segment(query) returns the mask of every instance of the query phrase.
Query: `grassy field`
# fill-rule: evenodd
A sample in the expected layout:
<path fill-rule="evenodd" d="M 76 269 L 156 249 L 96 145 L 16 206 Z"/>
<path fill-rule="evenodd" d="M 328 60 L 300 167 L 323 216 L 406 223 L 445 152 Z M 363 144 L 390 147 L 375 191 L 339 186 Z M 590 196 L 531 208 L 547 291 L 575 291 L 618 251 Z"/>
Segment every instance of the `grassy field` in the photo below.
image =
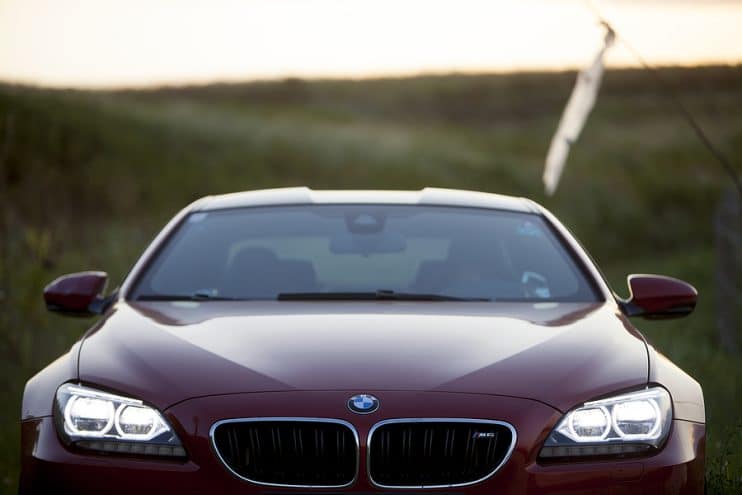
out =
<path fill-rule="evenodd" d="M 190 200 L 206 194 L 266 187 L 305 185 L 315 188 L 365 188 L 416 189 L 426 186 L 463 188 L 529 196 L 550 208 L 574 231 L 602 266 L 617 293 L 625 293 L 625 275 L 632 272 L 657 272 L 684 278 L 698 287 L 701 295 L 697 312 L 687 319 L 667 322 L 636 322 L 654 345 L 702 383 L 706 394 L 708 426 L 708 476 L 713 494 L 742 489 L 742 404 L 738 392 L 742 361 L 719 348 L 715 327 L 713 212 L 729 182 L 647 74 L 636 71 L 609 71 L 595 114 L 573 153 L 557 196 L 545 198 L 540 183 L 544 156 L 574 80 L 574 73 L 426 77 L 359 81 L 288 81 L 137 91 L 105 92 L 56 91 L 0 85 L 0 207 L 0 384 L 6 395 L 0 407 L 0 493 L 14 493 L 18 469 L 20 399 L 25 381 L 79 338 L 91 321 L 58 317 L 45 312 L 40 295 L 44 284 L 59 274 L 84 269 L 107 270 L 115 286 L 164 221 Z M 742 144 L 742 66 L 667 70 L 663 73 L 718 144 L 739 166 Z"/>

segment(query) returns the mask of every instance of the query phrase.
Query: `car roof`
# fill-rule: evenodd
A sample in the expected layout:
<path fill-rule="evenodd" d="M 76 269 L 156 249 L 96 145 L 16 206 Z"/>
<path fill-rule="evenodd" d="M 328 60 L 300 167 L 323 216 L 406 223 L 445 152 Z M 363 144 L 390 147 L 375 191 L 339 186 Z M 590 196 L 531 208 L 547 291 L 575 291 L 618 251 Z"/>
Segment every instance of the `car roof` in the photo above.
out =
<path fill-rule="evenodd" d="M 305 187 L 256 190 L 204 197 L 193 205 L 193 211 L 207 211 L 232 208 L 281 205 L 361 204 L 428 205 L 488 208 L 522 212 L 538 213 L 538 209 L 532 201 L 524 198 L 481 192 L 436 188 L 427 188 L 417 191 L 363 190 L 315 190 Z"/>

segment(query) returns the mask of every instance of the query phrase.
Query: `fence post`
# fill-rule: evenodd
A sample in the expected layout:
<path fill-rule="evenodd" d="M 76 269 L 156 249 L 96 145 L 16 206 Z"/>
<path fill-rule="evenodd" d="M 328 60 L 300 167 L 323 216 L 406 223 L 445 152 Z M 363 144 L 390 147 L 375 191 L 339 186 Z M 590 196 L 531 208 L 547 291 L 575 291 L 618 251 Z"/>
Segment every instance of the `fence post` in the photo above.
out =
<path fill-rule="evenodd" d="M 716 250 L 716 288 L 717 326 L 719 342 L 723 349 L 732 353 L 736 352 L 739 348 L 740 327 L 742 327 L 742 198 L 736 189 L 731 188 L 723 194 L 716 212 L 714 221 Z"/>

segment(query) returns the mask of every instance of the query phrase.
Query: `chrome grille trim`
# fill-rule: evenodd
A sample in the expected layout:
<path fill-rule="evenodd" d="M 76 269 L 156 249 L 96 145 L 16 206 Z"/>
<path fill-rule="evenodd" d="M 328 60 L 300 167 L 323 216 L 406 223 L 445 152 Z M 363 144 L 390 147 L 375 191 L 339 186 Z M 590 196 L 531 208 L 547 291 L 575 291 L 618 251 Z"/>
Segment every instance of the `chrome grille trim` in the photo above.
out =
<path fill-rule="evenodd" d="M 223 466 L 233 475 L 240 479 L 257 485 L 264 486 L 290 488 L 346 488 L 351 486 L 357 482 L 360 465 L 360 442 L 358 433 L 355 427 L 350 423 L 343 420 L 327 418 L 299 417 L 253 417 L 251 418 L 240 418 L 226 419 L 215 422 L 211 427 L 209 432 L 210 442 L 212 449 Z M 355 440 L 355 451 L 356 459 L 354 476 L 350 482 L 340 485 L 318 485 L 286 484 L 263 482 L 251 479 L 241 475 L 231 468 L 222 456 L 216 444 L 214 435 L 217 428 L 223 424 L 242 423 L 248 423 L 250 422 L 297 422 L 338 424 L 347 427 L 352 433 Z"/>
<path fill-rule="evenodd" d="M 465 487 L 483 482 L 496 474 L 507 462 L 510 458 L 515 448 L 517 441 L 517 433 L 514 427 L 510 424 L 506 422 L 494 420 L 463 418 L 400 418 L 396 419 L 390 419 L 381 421 L 373 425 L 368 434 L 366 445 L 366 470 L 369 481 L 374 487 L 386 489 L 433 489 Z M 399 424 L 402 423 L 433 423 L 492 424 L 507 427 L 511 433 L 511 441 L 506 453 L 500 463 L 487 475 L 476 480 L 464 483 L 452 484 L 426 485 L 401 485 L 403 486 L 381 484 L 374 481 L 371 472 L 371 457 L 370 453 L 372 440 L 374 432 L 379 428 L 388 424 Z"/>

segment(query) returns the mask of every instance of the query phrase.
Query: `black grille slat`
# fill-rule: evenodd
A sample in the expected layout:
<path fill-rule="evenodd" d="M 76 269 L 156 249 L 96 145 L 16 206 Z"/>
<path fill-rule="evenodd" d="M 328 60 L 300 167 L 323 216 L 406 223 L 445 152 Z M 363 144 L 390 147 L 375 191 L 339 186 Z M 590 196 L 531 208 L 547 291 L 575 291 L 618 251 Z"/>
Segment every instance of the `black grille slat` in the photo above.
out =
<path fill-rule="evenodd" d="M 503 461 L 510 451 L 513 435 L 511 429 L 501 423 L 481 422 L 432 421 L 407 422 L 395 421 L 382 424 L 376 428 L 372 435 L 369 446 L 369 475 L 376 484 L 387 487 L 420 487 L 461 485 L 475 482 L 490 475 Z"/>
<path fill-rule="evenodd" d="M 267 484 L 293 486 L 344 486 L 350 484 L 356 476 L 358 456 L 356 436 L 349 426 L 336 422 L 297 420 L 268 420 L 255 421 L 228 421 L 215 426 L 213 433 L 214 445 L 221 459 L 236 474 L 250 481 Z"/>

